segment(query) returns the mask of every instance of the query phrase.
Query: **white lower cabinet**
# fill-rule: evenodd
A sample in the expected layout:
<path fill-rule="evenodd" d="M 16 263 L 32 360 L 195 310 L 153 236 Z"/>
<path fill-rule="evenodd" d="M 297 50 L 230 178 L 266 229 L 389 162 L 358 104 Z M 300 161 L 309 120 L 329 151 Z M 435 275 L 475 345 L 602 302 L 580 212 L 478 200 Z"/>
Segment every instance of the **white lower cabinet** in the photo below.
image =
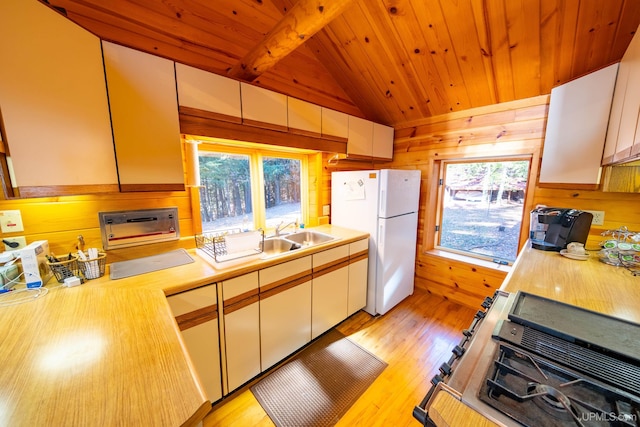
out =
<path fill-rule="evenodd" d="M 208 399 L 213 402 L 219 400 L 222 396 L 222 389 L 218 318 L 216 285 L 213 284 L 167 297 L 168 302 L 175 317 L 182 334 L 188 353 L 201 381 Z"/>
<path fill-rule="evenodd" d="M 367 295 L 368 265 L 368 238 L 349 244 L 349 278 L 348 305 L 347 316 L 350 316 L 359 310 L 365 307 L 366 303 Z"/>
<path fill-rule="evenodd" d="M 267 268 L 259 271 L 260 283 L 260 320 L 261 342 L 261 360 L 262 372 L 269 368 L 306 344 L 311 341 L 311 255 Z"/>
<path fill-rule="evenodd" d="M 224 281 L 220 284 L 222 288 L 223 301 L 225 361 L 226 367 L 226 392 L 231 392 L 260 373 L 261 368 L 260 359 L 260 325 L 258 291 L 258 273 L 255 272 Z"/>
<path fill-rule="evenodd" d="M 345 319 L 347 315 L 349 280 L 349 246 L 345 245 L 315 254 L 313 256 L 312 313 L 312 340 Z"/>

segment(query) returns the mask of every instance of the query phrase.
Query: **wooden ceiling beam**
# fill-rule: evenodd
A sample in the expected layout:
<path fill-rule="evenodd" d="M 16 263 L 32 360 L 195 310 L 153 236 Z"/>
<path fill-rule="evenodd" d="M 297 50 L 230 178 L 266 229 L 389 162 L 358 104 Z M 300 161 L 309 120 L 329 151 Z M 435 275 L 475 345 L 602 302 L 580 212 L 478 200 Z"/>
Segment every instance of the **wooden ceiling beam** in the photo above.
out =
<path fill-rule="evenodd" d="M 345 10 L 355 0 L 299 0 L 283 17 L 261 42 L 255 46 L 237 63 L 229 70 L 228 76 L 247 81 L 252 81 L 271 68 L 279 61 L 293 51 Z"/>

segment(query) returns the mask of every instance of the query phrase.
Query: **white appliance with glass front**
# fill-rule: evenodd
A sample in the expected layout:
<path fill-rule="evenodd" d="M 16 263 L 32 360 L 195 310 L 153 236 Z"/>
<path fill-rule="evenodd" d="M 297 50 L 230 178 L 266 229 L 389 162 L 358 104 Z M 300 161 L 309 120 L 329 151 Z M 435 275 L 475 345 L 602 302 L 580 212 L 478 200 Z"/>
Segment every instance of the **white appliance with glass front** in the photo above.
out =
<path fill-rule="evenodd" d="M 369 233 L 369 262 L 367 300 L 365 311 L 373 315 L 384 314 L 414 292 L 415 258 L 421 174 L 419 170 L 398 170 L 384 169 L 379 170 L 332 172 L 331 224 Z"/>

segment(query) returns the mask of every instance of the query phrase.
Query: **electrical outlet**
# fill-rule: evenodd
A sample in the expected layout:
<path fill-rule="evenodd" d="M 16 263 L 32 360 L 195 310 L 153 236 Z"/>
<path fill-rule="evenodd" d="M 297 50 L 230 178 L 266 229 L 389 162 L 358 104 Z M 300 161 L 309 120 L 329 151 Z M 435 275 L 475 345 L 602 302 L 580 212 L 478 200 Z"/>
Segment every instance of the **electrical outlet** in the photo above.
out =
<path fill-rule="evenodd" d="M 8 237 L 1 239 L 4 244 L 5 250 L 8 251 L 17 250 L 26 247 L 26 239 L 23 235 L 19 237 Z M 17 245 L 19 246 L 15 246 L 15 243 L 19 244 Z"/>
<path fill-rule="evenodd" d="M 605 212 L 603 211 L 586 210 L 584 211 L 593 214 L 592 225 L 602 225 L 604 224 L 604 220 Z"/>
<path fill-rule="evenodd" d="M 330 205 L 323 205 L 322 208 L 322 214 L 323 216 L 327 216 L 330 215 Z"/>

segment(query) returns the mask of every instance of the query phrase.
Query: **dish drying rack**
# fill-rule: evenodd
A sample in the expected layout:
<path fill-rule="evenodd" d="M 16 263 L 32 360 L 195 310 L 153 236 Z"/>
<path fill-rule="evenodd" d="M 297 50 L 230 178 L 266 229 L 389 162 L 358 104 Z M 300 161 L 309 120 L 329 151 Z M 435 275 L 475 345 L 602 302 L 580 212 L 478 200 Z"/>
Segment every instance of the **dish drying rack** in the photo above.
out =
<path fill-rule="evenodd" d="M 209 255 L 217 262 L 223 262 L 260 254 L 263 252 L 264 244 L 264 231 L 261 229 L 257 230 L 245 231 L 239 228 L 234 228 L 199 234 L 195 234 L 196 247 Z"/>

